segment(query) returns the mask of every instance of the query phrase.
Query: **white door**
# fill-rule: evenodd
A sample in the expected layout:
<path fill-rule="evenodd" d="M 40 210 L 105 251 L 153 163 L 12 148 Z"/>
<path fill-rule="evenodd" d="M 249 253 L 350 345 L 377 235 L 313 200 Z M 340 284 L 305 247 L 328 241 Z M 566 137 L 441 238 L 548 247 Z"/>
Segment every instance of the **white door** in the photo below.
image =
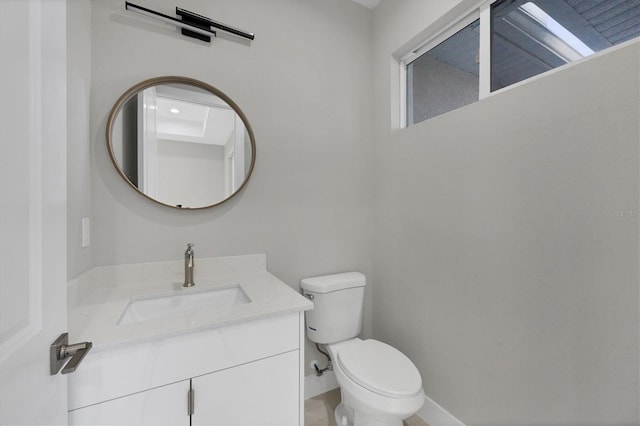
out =
<path fill-rule="evenodd" d="M 0 94 L 0 283 L 0 424 L 67 424 L 67 376 L 49 374 L 49 346 L 66 328 L 66 107 L 66 0 L 0 0 Z"/>
<path fill-rule="evenodd" d="M 138 188 L 148 196 L 152 198 L 158 198 L 158 151 L 157 112 L 158 108 L 157 103 L 157 97 L 155 87 L 151 87 L 143 91 L 138 97 Z"/>
<path fill-rule="evenodd" d="M 245 127 L 243 122 L 239 116 L 235 113 L 234 120 L 234 132 L 233 136 L 234 142 L 234 163 L 233 172 L 234 176 L 233 180 L 234 184 L 231 193 L 235 192 L 245 179 Z"/>

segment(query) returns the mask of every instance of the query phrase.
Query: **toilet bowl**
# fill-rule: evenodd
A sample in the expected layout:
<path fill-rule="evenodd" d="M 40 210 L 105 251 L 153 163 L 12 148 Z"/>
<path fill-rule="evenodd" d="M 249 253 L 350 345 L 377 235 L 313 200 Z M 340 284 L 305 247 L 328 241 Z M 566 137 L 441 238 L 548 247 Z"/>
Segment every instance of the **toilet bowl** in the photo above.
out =
<path fill-rule="evenodd" d="M 314 310 L 305 312 L 307 335 L 310 340 L 325 345 L 329 352 L 336 377 L 341 390 L 342 401 L 335 410 L 335 417 L 338 425 L 347 426 L 401 426 L 404 419 L 416 413 L 424 403 L 424 396 L 420 374 L 414 364 L 401 352 L 389 345 L 373 339 L 363 340 L 357 337 L 361 329 L 361 320 L 364 289 L 366 280 L 363 274 L 356 272 L 345 273 L 302 279 L 301 284 L 303 294 L 314 301 Z"/>
<path fill-rule="evenodd" d="M 333 362 L 333 367 L 341 391 L 342 399 L 341 406 L 335 412 L 337 425 L 362 425 L 401 426 L 404 419 L 416 413 L 424 403 L 424 395 L 421 384 L 421 377 L 416 367 L 404 354 L 383 342 L 355 338 L 350 340 L 327 346 Z"/>

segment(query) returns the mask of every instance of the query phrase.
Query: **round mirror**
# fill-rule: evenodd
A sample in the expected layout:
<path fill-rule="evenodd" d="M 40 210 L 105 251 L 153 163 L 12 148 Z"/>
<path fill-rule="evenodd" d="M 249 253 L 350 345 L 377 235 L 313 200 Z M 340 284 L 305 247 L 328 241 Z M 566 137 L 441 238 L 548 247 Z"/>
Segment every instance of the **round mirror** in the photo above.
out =
<path fill-rule="evenodd" d="M 144 81 L 127 90 L 117 101 L 112 109 L 107 121 L 107 140 L 108 150 L 115 167 L 128 184 L 145 196 L 158 203 L 179 209 L 199 209 L 211 207 L 230 199 L 242 189 L 251 175 L 255 161 L 255 142 L 252 130 L 245 115 L 231 99 L 219 90 L 201 81 L 183 77 L 159 77 Z"/>

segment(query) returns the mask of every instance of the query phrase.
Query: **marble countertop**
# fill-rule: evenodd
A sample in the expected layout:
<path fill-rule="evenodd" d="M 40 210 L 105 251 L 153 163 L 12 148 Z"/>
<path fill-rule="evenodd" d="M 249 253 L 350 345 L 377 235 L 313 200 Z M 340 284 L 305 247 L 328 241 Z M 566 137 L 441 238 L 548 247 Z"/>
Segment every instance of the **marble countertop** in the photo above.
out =
<path fill-rule="evenodd" d="M 196 259 L 194 287 L 182 288 L 184 265 L 182 261 L 159 262 L 95 268 L 82 276 L 69 282 L 69 298 L 68 305 L 70 338 L 73 342 L 92 341 L 94 352 L 125 344 L 169 337 L 188 332 L 192 332 L 273 316 L 313 309 L 312 303 L 266 270 L 266 255 L 250 255 L 204 259 Z M 200 309 L 166 316 L 137 323 L 119 324 L 122 315 L 132 301 L 171 294 L 195 293 L 218 288 L 226 288 L 232 286 L 240 286 L 251 302 L 215 309 Z"/>

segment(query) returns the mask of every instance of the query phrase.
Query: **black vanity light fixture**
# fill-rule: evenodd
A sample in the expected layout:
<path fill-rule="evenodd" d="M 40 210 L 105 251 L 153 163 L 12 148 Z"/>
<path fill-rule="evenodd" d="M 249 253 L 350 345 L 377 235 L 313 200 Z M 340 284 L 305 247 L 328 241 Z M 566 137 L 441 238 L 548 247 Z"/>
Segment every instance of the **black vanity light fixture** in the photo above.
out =
<path fill-rule="evenodd" d="M 255 36 L 254 34 L 243 30 L 232 27 L 184 9 L 176 7 L 176 14 L 181 18 L 175 18 L 153 10 L 125 1 L 125 10 L 132 11 L 176 26 L 181 28 L 181 33 L 186 36 L 196 38 L 210 43 L 212 37 L 216 37 L 216 31 L 221 31 L 249 40 L 254 40 Z"/>

